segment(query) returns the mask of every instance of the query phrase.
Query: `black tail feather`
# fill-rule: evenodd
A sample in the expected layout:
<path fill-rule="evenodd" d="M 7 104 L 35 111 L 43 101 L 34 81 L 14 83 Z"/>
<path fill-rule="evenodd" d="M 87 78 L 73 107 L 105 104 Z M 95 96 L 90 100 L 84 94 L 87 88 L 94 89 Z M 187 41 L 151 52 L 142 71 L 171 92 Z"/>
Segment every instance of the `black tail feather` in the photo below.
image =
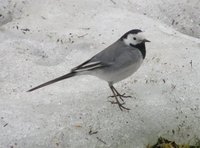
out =
<path fill-rule="evenodd" d="M 76 75 L 76 72 L 71 72 L 67 74 L 59 77 L 57 78 L 42 84 L 27 91 L 28 92 L 30 92 L 43 87 L 54 83 L 62 80 L 65 79 L 72 77 Z"/>

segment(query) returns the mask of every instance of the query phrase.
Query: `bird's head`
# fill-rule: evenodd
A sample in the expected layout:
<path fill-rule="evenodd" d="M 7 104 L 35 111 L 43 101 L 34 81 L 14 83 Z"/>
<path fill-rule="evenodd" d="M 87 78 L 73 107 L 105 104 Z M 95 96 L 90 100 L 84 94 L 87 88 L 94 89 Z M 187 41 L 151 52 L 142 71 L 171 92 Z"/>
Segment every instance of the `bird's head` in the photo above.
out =
<path fill-rule="evenodd" d="M 124 34 L 120 39 L 122 41 L 127 45 L 130 46 L 137 46 L 139 44 L 147 42 L 151 42 L 145 38 L 142 31 L 138 29 L 133 29 L 135 30 L 131 30 Z"/>

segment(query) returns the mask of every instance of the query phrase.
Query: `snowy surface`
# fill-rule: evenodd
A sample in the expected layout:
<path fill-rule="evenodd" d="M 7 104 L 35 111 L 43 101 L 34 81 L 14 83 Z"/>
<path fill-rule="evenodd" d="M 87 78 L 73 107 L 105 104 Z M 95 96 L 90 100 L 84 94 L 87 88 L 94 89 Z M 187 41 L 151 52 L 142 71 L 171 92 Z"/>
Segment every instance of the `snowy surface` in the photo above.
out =
<path fill-rule="evenodd" d="M 199 0 L 188 1 L 179 0 L 175 2 L 171 0 L 154 0 L 150 1 L 142 0 L 138 1 L 108 0 L 56 0 L 30 0 L 26 1 L 18 0 L 0 0 L 0 86 L 0 147 L 5 148 L 67 148 L 117 147 L 122 148 L 127 147 L 142 148 L 149 144 L 155 143 L 158 137 L 162 136 L 171 140 L 177 140 L 177 143 L 194 143 L 200 136 L 200 89 L 200 64 L 199 57 L 200 53 L 199 26 Z M 135 28 L 144 29 L 147 39 L 152 40 L 147 46 L 147 56 L 141 68 L 132 76 L 125 80 L 120 82 L 115 85 L 120 92 L 124 92 L 134 97 L 126 100 L 126 106 L 130 108 L 129 112 L 121 112 L 117 106 L 109 103 L 107 97 L 112 94 L 106 83 L 92 76 L 83 76 L 69 79 L 30 93 L 25 92 L 30 88 L 66 73 L 75 66 L 83 62 L 115 41 L 124 33 Z"/>

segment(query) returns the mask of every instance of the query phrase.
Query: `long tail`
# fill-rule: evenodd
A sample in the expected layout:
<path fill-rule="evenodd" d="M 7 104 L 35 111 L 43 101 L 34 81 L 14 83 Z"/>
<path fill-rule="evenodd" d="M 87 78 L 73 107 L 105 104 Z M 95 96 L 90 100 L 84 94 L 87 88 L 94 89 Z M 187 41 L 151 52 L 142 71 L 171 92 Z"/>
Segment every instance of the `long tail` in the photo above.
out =
<path fill-rule="evenodd" d="M 71 72 L 67 74 L 59 77 L 55 79 L 49 81 L 40 85 L 33 88 L 27 91 L 28 92 L 30 92 L 43 87 L 54 83 L 62 80 L 65 79 L 72 77 L 76 75 L 76 72 Z"/>

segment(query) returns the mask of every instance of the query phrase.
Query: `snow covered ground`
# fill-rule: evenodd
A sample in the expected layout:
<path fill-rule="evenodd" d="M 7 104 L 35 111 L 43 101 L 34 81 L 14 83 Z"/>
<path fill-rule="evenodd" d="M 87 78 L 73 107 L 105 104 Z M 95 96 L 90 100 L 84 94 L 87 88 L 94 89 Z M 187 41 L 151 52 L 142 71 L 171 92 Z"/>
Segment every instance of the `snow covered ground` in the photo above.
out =
<path fill-rule="evenodd" d="M 149 144 L 154 144 L 159 136 L 175 140 L 179 143 L 189 143 L 194 144 L 200 137 L 200 107 L 200 63 L 199 59 L 200 51 L 200 20 L 199 9 L 200 5 L 198 0 L 189 1 L 185 0 L 154 0 L 150 1 L 142 0 L 137 1 L 109 0 L 47 0 L 43 1 L 37 0 L 0 0 L 0 96 L 0 147 L 7 148 L 69 148 L 117 147 L 122 148 L 127 147 L 142 148 Z M 147 56 L 141 68 L 133 76 L 115 85 L 120 92 L 124 92 L 134 97 L 126 99 L 126 106 L 130 108 L 130 112 L 121 112 L 117 106 L 109 103 L 107 97 L 112 94 L 106 83 L 94 77 L 84 76 L 69 79 L 30 93 L 25 92 L 32 87 L 66 73 L 75 66 L 86 60 L 115 41 L 126 32 L 135 28 L 144 29 L 147 39 L 152 40 L 147 46 Z"/>

